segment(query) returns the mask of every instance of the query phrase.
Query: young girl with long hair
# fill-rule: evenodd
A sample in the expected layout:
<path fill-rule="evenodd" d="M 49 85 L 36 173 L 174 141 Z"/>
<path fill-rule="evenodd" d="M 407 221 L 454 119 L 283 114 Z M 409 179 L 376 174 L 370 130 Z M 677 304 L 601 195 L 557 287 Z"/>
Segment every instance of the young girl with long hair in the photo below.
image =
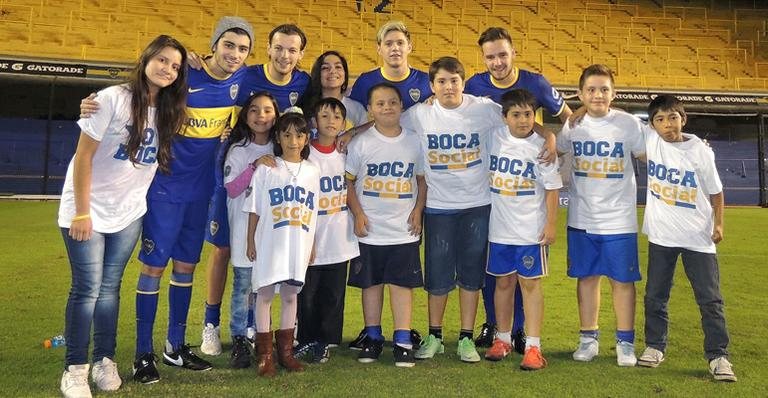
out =
<path fill-rule="evenodd" d="M 171 138 L 184 124 L 187 87 L 186 78 L 187 52 L 178 41 L 162 34 L 154 39 L 143 52 L 128 82 L 99 91 L 100 109 L 89 118 L 78 121 L 81 132 L 75 155 L 69 165 L 62 193 L 58 219 L 72 271 L 72 282 L 65 314 L 66 359 L 60 387 L 65 397 L 91 395 L 88 379 L 89 364 L 88 355 L 92 326 L 94 339 L 92 376 L 99 390 L 110 391 L 118 389 L 122 383 L 114 362 L 119 304 L 119 292 L 125 266 L 138 241 L 142 217 L 146 211 L 146 193 L 157 168 L 166 172 L 171 158 L 170 148 Z"/>
<path fill-rule="evenodd" d="M 289 113 L 280 117 L 274 127 L 274 153 L 277 157 L 275 167 L 259 167 L 255 172 L 250 185 L 251 193 L 242 210 L 249 212 L 247 234 L 247 257 L 254 262 L 252 274 L 252 289 L 256 294 L 256 330 L 258 373 L 263 376 L 273 376 L 275 372 L 272 356 L 271 305 L 278 286 L 280 290 L 281 306 L 279 329 L 276 333 L 278 362 L 289 371 L 302 371 L 303 367 L 292 355 L 297 306 L 297 296 L 303 285 L 313 246 L 317 214 L 320 173 L 318 167 L 309 161 L 309 130 L 303 115 Z"/>

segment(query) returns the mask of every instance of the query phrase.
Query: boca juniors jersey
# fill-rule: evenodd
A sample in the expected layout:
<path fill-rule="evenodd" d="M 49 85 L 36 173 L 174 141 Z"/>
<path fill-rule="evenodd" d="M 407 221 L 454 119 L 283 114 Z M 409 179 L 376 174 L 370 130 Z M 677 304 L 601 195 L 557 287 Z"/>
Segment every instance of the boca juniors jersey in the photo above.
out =
<path fill-rule="evenodd" d="M 242 88 L 239 96 L 237 100 L 237 106 L 242 107 L 250 96 L 261 91 L 266 91 L 272 94 L 277 101 L 280 113 L 297 104 L 300 98 L 305 92 L 310 81 L 310 75 L 303 71 L 296 70 L 292 73 L 290 81 L 286 84 L 281 84 L 271 80 L 266 72 L 267 64 L 261 64 L 247 67 L 243 79 Z"/>
<path fill-rule="evenodd" d="M 349 97 L 363 105 L 368 105 L 368 92 L 370 88 L 377 84 L 384 82 L 390 83 L 397 87 L 403 99 L 403 109 L 405 110 L 416 104 L 424 101 L 433 95 L 430 87 L 428 74 L 413 68 L 409 68 L 408 74 L 400 80 L 396 80 L 386 76 L 383 72 L 382 68 L 378 68 L 364 73 L 358 77 L 353 86 Z"/>

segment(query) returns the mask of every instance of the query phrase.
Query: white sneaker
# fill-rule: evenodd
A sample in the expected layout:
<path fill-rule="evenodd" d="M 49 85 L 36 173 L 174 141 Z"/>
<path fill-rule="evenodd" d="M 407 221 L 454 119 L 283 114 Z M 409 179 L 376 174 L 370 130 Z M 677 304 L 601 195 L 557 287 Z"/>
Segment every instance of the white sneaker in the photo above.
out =
<path fill-rule="evenodd" d="M 634 344 L 625 341 L 621 341 L 616 344 L 617 365 L 623 367 L 634 367 L 637 363 L 637 359 L 634 348 Z"/>
<path fill-rule="evenodd" d="M 573 354 L 573 359 L 577 361 L 586 362 L 591 361 L 594 357 L 598 355 L 599 351 L 599 343 L 597 339 L 586 337 L 580 337 L 580 341 L 579 346 Z"/>
<path fill-rule="evenodd" d="M 62 375 L 60 386 L 60 390 L 65 398 L 91 398 L 92 396 L 88 381 L 89 364 L 85 364 L 81 365 L 69 365 Z"/>
<path fill-rule="evenodd" d="M 220 337 L 220 326 L 214 326 L 210 323 L 205 325 L 205 326 L 202 332 L 202 343 L 200 347 L 202 353 L 207 355 L 216 356 L 222 354 L 222 347 Z"/>
<path fill-rule="evenodd" d="M 253 327 L 248 327 L 246 330 L 246 339 L 250 345 L 252 352 L 255 348 L 255 343 L 256 329 Z"/>
<path fill-rule="evenodd" d="M 99 362 L 94 363 L 91 374 L 92 379 L 100 391 L 114 391 L 118 390 L 122 383 L 121 379 L 118 372 L 116 363 L 106 357 L 105 357 Z"/>
<path fill-rule="evenodd" d="M 646 347 L 639 359 L 638 357 L 637 364 L 638 366 L 654 368 L 658 367 L 664 360 L 664 353 L 658 350 L 651 347 Z"/>
<path fill-rule="evenodd" d="M 732 365 L 726 357 L 722 356 L 717 358 L 716 358 L 709 362 L 709 368 L 710 372 L 713 376 L 716 381 L 726 381 L 733 382 L 738 381 L 732 369 Z"/>

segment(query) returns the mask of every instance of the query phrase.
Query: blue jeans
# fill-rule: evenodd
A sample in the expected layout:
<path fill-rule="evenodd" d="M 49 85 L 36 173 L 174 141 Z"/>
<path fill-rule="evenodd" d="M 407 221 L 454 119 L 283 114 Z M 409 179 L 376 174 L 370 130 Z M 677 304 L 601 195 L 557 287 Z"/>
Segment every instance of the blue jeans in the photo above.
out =
<path fill-rule="evenodd" d="M 251 285 L 251 280 L 252 268 L 248 267 L 233 267 L 233 285 L 231 301 L 230 330 L 231 336 L 246 336 L 247 325 L 248 321 L 249 302 L 249 298 L 252 292 Z"/>
<path fill-rule="evenodd" d="M 69 237 L 69 228 L 61 228 L 70 263 L 72 275 L 72 282 L 65 314 L 66 366 L 89 363 L 88 352 L 92 324 L 94 342 L 93 359 L 94 363 L 105 357 L 114 358 L 115 352 L 121 281 L 125 267 L 136 245 L 141 230 L 142 220 L 138 219 L 119 232 L 105 234 L 93 232 L 91 239 L 84 241 L 77 241 Z"/>

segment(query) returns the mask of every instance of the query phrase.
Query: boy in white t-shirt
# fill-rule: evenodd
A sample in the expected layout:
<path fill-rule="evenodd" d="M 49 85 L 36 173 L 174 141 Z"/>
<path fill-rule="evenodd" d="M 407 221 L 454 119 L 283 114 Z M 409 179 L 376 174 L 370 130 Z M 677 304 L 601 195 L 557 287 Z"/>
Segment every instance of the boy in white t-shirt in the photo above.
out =
<path fill-rule="evenodd" d="M 502 112 L 507 126 L 493 130 L 491 136 L 489 154 L 491 206 L 489 229 L 489 256 L 487 273 L 496 276 L 495 307 L 498 330 L 492 345 L 485 355 L 486 360 L 500 361 L 512 351 L 512 323 L 513 299 L 518 280 L 522 289 L 527 332 L 526 346 L 520 367 L 525 370 L 539 370 L 547 365 L 540 349 L 541 326 L 543 317 L 543 294 L 541 285 L 542 277 L 547 276 L 548 246 L 554 242 L 558 207 L 558 192 L 563 184 L 555 163 L 541 164 L 537 159 L 545 140 L 533 132 L 536 98 L 527 90 L 517 89 L 506 92 L 501 98 Z"/>
<path fill-rule="evenodd" d="M 389 285 L 391 309 L 394 323 L 393 350 L 395 365 L 399 367 L 412 367 L 415 363 L 410 333 L 411 325 L 412 289 L 423 285 L 419 248 L 422 225 L 422 213 L 426 200 L 426 183 L 424 179 L 418 135 L 399 126 L 403 104 L 400 92 L 391 83 L 380 83 L 373 86 L 368 93 L 368 108 L 374 120 L 374 126 L 350 143 L 346 166 L 348 189 L 347 204 L 354 217 L 354 230 L 360 243 L 360 260 L 353 263 L 349 277 L 349 285 L 364 289 L 363 312 L 365 325 L 363 345 L 358 357 L 359 363 L 375 362 L 381 354 L 384 340 L 381 327 L 384 284 Z"/>
<path fill-rule="evenodd" d="M 619 366 L 633 366 L 637 363 L 634 348 L 635 283 L 641 279 L 637 251 L 636 185 L 631 156 L 642 157 L 645 150 L 641 123 L 635 116 L 609 108 L 615 94 L 613 74 L 606 65 L 591 65 L 582 72 L 579 84 L 579 96 L 587 111 L 583 120 L 575 127 L 565 124 L 557 143 L 559 152 L 573 154 L 569 192 L 568 227 L 568 275 L 577 279 L 580 326 L 579 348 L 572 354 L 575 361 L 591 361 L 598 353 L 598 315 L 600 304 L 600 276 L 607 276 L 611 283 L 614 309 L 616 316 L 617 362 Z"/>
<path fill-rule="evenodd" d="M 669 319 L 667 309 L 677 260 L 680 255 L 701 313 L 705 355 L 709 363 L 709 370 L 716 381 L 737 381 L 728 358 L 728 336 L 719 284 L 719 271 L 715 245 L 723 239 L 723 219 L 724 197 L 712 150 L 694 135 L 681 133 L 686 121 L 686 114 L 680 101 L 672 95 L 662 95 L 652 101 L 647 109 L 654 131 L 647 135 L 646 144 L 648 187 L 643 229 L 649 240 L 648 269 L 645 298 L 645 339 L 647 347 L 637 362 L 639 366 L 656 367 L 664 360 Z"/>
<path fill-rule="evenodd" d="M 305 284 L 298 297 L 298 327 L 297 338 L 299 345 L 293 349 L 296 357 L 311 354 L 311 362 L 324 363 L 330 359 L 329 345 L 340 345 L 342 335 L 346 281 L 349 260 L 359 256 L 358 242 L 353 229 L 353 221 L 347 205 L 347 184 L 345 180 L 345 155 L 336 150 L 335 140 L 340 131 L 345 128 L 346 108 L 342 101 L 332 97 L 326 97 L 316 101 L 312 113 L 318 133 L 317 138 L 311 141 L 309 158 L 320 170 L 320 190 L 317 201 L 318 215 L 315 239 L 315 256 L 307 270 Z"/>

